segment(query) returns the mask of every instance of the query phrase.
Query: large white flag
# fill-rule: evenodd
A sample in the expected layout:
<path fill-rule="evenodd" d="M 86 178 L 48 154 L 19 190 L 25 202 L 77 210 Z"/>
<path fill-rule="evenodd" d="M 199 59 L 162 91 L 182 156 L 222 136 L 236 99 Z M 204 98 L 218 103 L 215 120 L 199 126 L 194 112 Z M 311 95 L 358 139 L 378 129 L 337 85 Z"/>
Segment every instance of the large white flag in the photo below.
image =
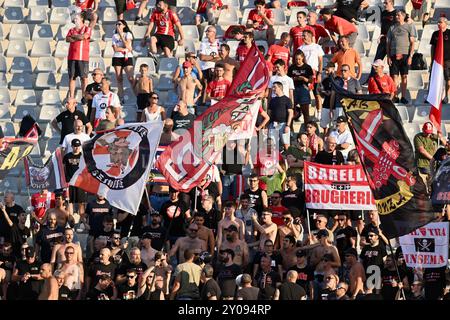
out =
<path fill-rule="evenodd" d="M 72 178 L 70 184 L 91 193 L 105 196 L 111 205 L 132 214 L 137 213 L 144 189 L 161 135 L 163 126 L 162 122 L 154 123 L 139 123 L 125 124 L 110 131 L 100 132 L 92 139 L 83 144 L 83 155 L 80 162 L 79 168 Z"/>

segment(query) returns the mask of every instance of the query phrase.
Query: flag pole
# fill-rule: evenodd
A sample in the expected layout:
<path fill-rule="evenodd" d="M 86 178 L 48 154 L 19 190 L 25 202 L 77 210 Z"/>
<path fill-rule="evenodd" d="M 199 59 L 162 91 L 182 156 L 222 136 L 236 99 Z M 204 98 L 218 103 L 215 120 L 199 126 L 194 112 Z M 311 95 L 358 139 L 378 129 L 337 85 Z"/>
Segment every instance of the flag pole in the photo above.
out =
<path fill-rule="evenodd" d="M 399 281 L 399 282 L 403 282 L 402 281 L 398 267 L 397 260 L 395 256 L 394 257 L 394 259 L 393 259 L 396 271 Z M 390 242 L 390 239 L 388 239 L 388 245 L 390 249 L 392 255 L 394 255 L 394 252 L 393 248 Z M 406 301 L 406 298 L 403 287 L 400 289 L 403 297 Z"/>

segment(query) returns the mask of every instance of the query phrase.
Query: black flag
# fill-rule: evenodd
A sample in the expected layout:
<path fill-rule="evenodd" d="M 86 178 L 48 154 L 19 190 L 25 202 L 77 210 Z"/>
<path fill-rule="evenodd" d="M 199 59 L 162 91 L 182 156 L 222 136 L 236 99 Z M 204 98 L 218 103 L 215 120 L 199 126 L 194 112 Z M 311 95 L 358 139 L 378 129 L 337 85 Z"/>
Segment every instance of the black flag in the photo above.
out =
<path fill-rule="evenodd" d="M 433 179 L 432 186 L 432 202 L 437 208 L 441 207 L 446 204 L 450 204 L 450 158 L 448 158 L 442 162 Z"/>
<path fill-rule="evenodd" d="M 401 118 L 393 102 L 382 95 L 358 95 L 350 93 L 335 85 L 335 90 L 339 92 L 344 111 L 349 120 L 351 131 L 371 188 L 374 196 L 381 221 L 381 227 L 384 234 L 388 239 L 404 235 L 424 225 L 437 218 L 438 214 L 434 212 L 423 180 L 419 177 L 414 158 L 414 150 L 403 128 Z"/>

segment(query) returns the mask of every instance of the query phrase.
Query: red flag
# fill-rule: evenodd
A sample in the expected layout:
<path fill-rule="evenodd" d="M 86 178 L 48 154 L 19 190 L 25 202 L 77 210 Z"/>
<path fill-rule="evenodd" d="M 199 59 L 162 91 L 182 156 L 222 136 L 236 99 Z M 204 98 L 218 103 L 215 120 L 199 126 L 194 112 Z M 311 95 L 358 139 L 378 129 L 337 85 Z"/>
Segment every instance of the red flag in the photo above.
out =
<path fill-rule="evenodd" d="M 429 91 L 428 95 L 427 100 L 431 105 L 429 119 L 437 129 L 441 133 L 441 119 L 442 101 L 445 94 L 444 76 L 443 65 L 444 67 L 443 50 L 444 52 L 443 43 L 443 34 L 442 30 L 439 30 L 439 33 L 435 51 L 434 59 L 432 69 Z"/>
<path fill-rule="evenodd" d="M 202 115 L 197 118 L 192 128 L 178 140 L 174 142 L 162 153 L 157 161 L 157 167 L 172 187 L 180 191 L 187 192 L 199 184 L 206 175 L 209 169 L 222 153 L 223 148 L 230 136 L 236 131 L 240 129 L 245 119 L 251 111 L 253 105 L 258 102 L 258 96 L 266 89 L 269 79 L 269 71 L 264 57 L 254 43 L 240 68 L 227 93 L 226 97 L 213 106 L 209 107 Z"/>

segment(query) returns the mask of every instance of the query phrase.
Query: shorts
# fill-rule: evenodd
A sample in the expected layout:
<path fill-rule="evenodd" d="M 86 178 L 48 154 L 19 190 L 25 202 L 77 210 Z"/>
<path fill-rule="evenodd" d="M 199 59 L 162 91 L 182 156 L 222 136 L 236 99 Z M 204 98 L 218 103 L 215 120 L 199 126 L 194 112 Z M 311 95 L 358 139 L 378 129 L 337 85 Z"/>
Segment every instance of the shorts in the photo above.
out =
<path fill-rule="evenodd" d="M 123 67 L 133 66 L 133 58 L 129 58 L 125 60 L 125 58 L 117 57 L 113 57 L 112 60 L 112 66 L 119 66 L 125 68 Z"/>
<path fill-rule="evenodd" d="M 161 49 L 166 48 L 167 48 L 171 51 L 173 51 L 175 47 L 175 40 L 173 36 L 167 35 L 155 34 L 154 36 L 157 40 L 157 46 L 161 48 Z"/>
<path fill-rule="evenodd" d="M 334 111 L 333 119 L 330 119 L 330 109 L 326 108 L 322 108 L 322 110 L 320 122 L 320 127 L 323 128 L 328 128 L 330 127 L 330 123 L 332 123 L 337 120 L 337 117 L 343 115 L 343 108 L 339 107 L 340 108 L 335 108 Z"/>
<path fill-rule="evenodd" d="M 122 14 L 126 11 L 126 0 L 114 0 L 116 7 L 116 11 L 118 16 Z"/>
<path fill-rule="evenodd" d="M 319 89 L 319 83 L 315 82 L 317 83 L 314 83 L 313 89 L 313 93 L 314 97 L 320 96 Z"/>
<path fill-rule="evenodd" d="M 450 60 L 446 60 L 445 62 L 444 60 L 444 77 L 446 81 L 449 81 L 450 79 Z"/>
<path fill-rule="evenodd" d="M 73 60 L 68 60 L 68 69 L 69 79 L 75 80 L 78 77 L 82 78 L 86 78 L 88 77 L 89 69 L 89 62 L 87 61 Z"/>
<path fill-rule="evenodd" d="M 409 67 L 407 61 L 408 59 L 408 55 L 402 55 L 404 56 L 400 59 L 398 60 L 394 57 L 396 56 L 391 56 L 392 65 L 390 67 L 390 74 L 391 76 L 400 74 L 401 75 L 408 75 Z"/>
<path fill-rule="evenodd" d="M 214 68 L 210 68 L 208 69 L 202 70 L 203 76 L 206 81 L 209 82 L 213 81 L 214 77 Z"/>
<path fill-rule="evenodd" d="M 69 186 L 69 203 L 86 203 L 87 201 L 87 192 L 77 187 L 71 186 Z"/>
<path fill-rule="evenodd" d="M 150 97 L 150 93 L 139 93 L 137 96 L 137 102 L 138 110 L 141 111 L 145 109 L 149 104 Z"/>
<path fill-rule="evenodd" d="M 297 86 L 294 91 L 294 102 L 295 106 L 300 105 L 306 105 L 311 103 L 310 91 L 309 88 L 306 87 L 302 85 L 301 86 Z"/>
<path fill-rule="evenodd" d="M 82 11 L 82 15 L 84 16 L 85 20 L 92 21 L 94 17 L 93 18 L 94 13 L 93 13 L 92 9 L 86 9 Z"/>

